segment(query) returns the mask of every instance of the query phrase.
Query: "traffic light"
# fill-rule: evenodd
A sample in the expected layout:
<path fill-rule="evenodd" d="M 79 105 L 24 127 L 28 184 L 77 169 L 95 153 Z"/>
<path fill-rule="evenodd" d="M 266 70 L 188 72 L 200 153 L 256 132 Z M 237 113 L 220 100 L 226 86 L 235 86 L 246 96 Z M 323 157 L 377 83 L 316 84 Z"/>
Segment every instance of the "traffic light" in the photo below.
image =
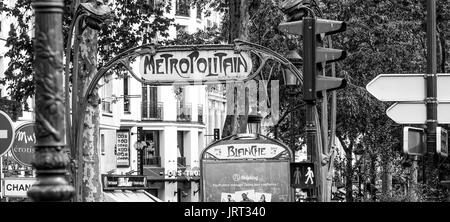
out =
<path fill-rule="evenodd" d="M 330 91 L 346 87 L 345 79 L 333 77 L 327 77 L 323 75 L 318 75 L 318 73 L 323 72 L 326 64 L 344 59 L 346 56 L 346 52 L 342 50 L 321 47 L 323 38 L 327 35 L 330 35 L 345 31 L 346 27 L 346 23 L 341 21 L 337 21 L 321 19 L 317 19 L 313 17 L 305 17 L 303 12 L 297 11 L 297 15 L 303 15 L 302 20 L 300 21 L 289 21 L 289 18 L 295 18 L 299 19 L 299 16 L 290 15 L 288 18 L 288 22 L 281 23 L 278 27 L 280 31 L 303 36 L 303 89 L 304 101 L 315 101 L 317 98 L 317 92 L 324 90 Z M 292 8 L 290 11 L 284 9 L 284 12 L 293 12 Z"/>
<path fill-rule="evenodd" d="M 214 130 L 214 140 L 219 140 L 220 138 L 220 129 L 216 128 Z"/>

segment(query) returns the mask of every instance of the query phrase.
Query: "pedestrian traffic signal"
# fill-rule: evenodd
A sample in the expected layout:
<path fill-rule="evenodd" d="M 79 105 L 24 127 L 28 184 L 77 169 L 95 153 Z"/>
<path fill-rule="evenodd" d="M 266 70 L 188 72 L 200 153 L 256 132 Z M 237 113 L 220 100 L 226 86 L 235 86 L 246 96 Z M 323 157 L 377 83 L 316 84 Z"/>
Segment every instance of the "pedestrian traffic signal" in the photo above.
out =
<path fill-rule="evenodd" d="M 314 171 L 315 173 L 314 163 L 310 162 L 296 162 L 294 163 L 290 163 L 291 181 L 291 187 L 296 188 L 314 188 L 316 185 Z"/>
<path fill-rule="evenodd" d="M 403 151 L 405 154 L 412 155 L 421 156 L 425 153 L 426 147 L 426 137 L 425 130 L 421 128 L 411 127 L 404 127 L 403 130 Z"/>
<path fill-rule="evenodd" d="M 320 47 L 318 46 L 323 44 L 323 39 L 325 36 L 345 31 L 346 27 L 346 23 L 341 21 L 337 21 L 321 19 L 317 19 L 312 17 L 303 17 L 301 21 L 296 21 L 286 22 L 279 25 L 279 30 L 290 34 L 303 35 L 303 89 L 304 101 L 314 101 L 318 98 L 316 92 L 324 90 L 330 91 L 346 87 L 345 79 L 333 77 L 327 77 L 324 75 L 318 75 L 318 73 L 323 72 L 326 64 L 344 59 L 346 56 L 346 52 L 342 50 Z"/>
<path fill-rule="evenodd" d="M 448 134 L 447 130 L 441 127 L 437 127 L 436 130 L 436 152 L 441 155 L 445 157 L 449 156 L 448 155 Z"/>

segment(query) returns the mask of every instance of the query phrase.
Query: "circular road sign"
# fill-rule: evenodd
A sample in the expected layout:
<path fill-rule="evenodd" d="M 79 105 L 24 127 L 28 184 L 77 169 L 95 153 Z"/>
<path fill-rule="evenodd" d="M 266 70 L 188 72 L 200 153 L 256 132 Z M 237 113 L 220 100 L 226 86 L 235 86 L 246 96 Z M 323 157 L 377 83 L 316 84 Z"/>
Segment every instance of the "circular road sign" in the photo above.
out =
<path fill-rule="evenodd" d="M 6 153 L 11 146 L 13 142 L 14 136 L 14 131 L 11 118 L 4 112 L 0 110 L 0 156 L 1 156 Z"/>
<path fill-rule="evenodd" d="M 15 138 L 11 150 L 13 157 L 20 163 L 26 166 L 31 166 L 31 164 L 34 159 L 34 154 L 36 142 L 35 131 L 34 129 L 35 123 L 26 123 L 17 128 L 15 132 Z"/>

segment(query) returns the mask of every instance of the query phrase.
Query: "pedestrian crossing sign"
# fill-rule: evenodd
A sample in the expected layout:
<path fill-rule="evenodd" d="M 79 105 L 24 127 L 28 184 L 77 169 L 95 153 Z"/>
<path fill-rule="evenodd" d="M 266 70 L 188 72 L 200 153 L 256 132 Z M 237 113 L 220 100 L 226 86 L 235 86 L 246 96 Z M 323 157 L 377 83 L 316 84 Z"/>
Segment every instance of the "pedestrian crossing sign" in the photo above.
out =
<path fill-rule="evenodd" d="M 315 178 L 314 163 L 308 162 L 298 162 L 294 163 L 290 163 L 291 182 L 291 186 L 294 188 L 313 188 L 316 186 L 315 182 Z"/>

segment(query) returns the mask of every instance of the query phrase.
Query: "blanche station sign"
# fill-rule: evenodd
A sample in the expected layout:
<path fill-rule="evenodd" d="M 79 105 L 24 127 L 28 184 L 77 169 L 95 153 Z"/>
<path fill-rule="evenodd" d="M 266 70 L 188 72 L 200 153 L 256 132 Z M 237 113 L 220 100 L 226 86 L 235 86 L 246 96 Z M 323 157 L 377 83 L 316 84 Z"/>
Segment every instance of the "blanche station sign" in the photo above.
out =
<path fill-rule="evenodd" d="M 188 82 L 197 82 L 201 84 L 205 82 L 212 83 L 217 82 L 241 80 L 247 78 L 251 73 L 253 65 L 250 55 L 244 51 L 237 52 L 232 45 L 204 46 L 198 46 L 194 47 L 190 46 L 170 46 L 158 48 L 157 52 L 141 54 L 135 62 L 131 64 L 133 72 L 138 72 L 143 80 L 161 83 Z"/>
<path fill-rule="evenodd" d="M 271 159 L 276 157 L 283 153 L 286 149 L 283 147 L 277 145 L 264 143 L 243 143 L 241 144 L 228 144 L 218 145 L 214 147 L 207 151 L 207 153 L 213 156 L 218 159 L 227 160 L 225 159 L 231 160 L 236 159 L 234 160 L 243 159 Z"/>

